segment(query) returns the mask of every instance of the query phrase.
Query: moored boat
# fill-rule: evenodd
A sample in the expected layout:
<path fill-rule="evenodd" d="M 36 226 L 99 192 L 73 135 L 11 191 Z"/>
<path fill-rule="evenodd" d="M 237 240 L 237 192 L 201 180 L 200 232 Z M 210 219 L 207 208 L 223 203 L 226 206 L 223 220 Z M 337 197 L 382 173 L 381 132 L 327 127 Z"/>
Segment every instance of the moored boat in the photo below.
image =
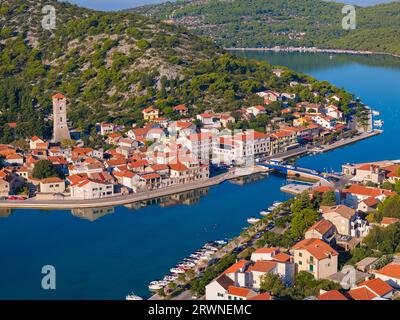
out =
<path fill-rule="evenodd" d="M 143 300 L 143 298 L 141 298 L 141 297 L 134 294 L 135 293 L 131 293 L 126 296 L 126 300 Z"/>
<path fill-rule="evenodd" d="M 254 224 L 262 220 L 260 219 L 255 217 L 251 217 L 247 219 L 247 222 L 251 224 Z"/>

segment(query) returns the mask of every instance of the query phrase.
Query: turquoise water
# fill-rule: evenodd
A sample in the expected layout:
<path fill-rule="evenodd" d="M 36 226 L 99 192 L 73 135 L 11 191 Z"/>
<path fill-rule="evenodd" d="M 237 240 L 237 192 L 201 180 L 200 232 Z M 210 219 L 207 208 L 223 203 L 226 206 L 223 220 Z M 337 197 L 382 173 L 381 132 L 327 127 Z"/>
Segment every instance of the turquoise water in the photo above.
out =
<path fill-rule="evenodd" d="M 1 212 L 0 227 L 0 299 L 123 299 L 128 292 L 132 291 L 142 296 L 148 296 L 147 283 L 163 276 L 172 266 L 208 241 L 236 236 L 246 224 L 246 218 L 257 213 L 274 201 L 288 199 L 288 195 L 281 193 L 278 189 L 287 182 L 278 176 L 271 176 L 242 186 L 228 182 L 201 192 L 192 193 L 188 199 L 195 202 L 191 205 L 177 204 L 171 199 L 164 199 L 163 205 L 148 205 L 140 210 L 118 207 L 115 211 L 92 222 L 72 215 L 70 211 L 16 210 L 12 212 Z M 322 80 L 328 80 L 362 97 L 366 103 L 382 112 L 381 118 L 385 121 L 385 133 L 380 136 L 322 155 L 299 159 L 298 164 L 319 169 L 330 168 L 338 170 L 343 162 L 352 162 L 385 159 L 400 159 L 398 143 L 400 118 L 400 92 L 399 88 L 400 70 L 399 60 L 379 57 L 359 57 L 339 55 L 329 59 L 329 55 L 319 54 L 292 54 L 248 53 L 253 58 L 270 60 L 273 64 L 287 65 L 299 71 L 306 72 Z M 57 273 L 57 290 L 47 292 L 41 288 L 41 270 L 43 265 L 54 265 Z"/>
<path fill-rule="evenodd" d="M 361 97 L 364 103 L 381 112 L 379 118 L 384 120 L 383 134 L 331 152 L 315 156 L 303 158 L 296 162 L 301 166 L 324 170 L 340 170 L 343 163 L 352 162 L 365 162 L 386 159 L 400 159 L 399 137 L 400 129 L 400 59 L 383 56 L 377 56 L 333 55 L 331 60 L 329 54 L 280 53 L 238 52 L 256 60 L 266 60 L 275 65 L 285 65 L 297 71 L 309 74 L 320 80 L 326 80 L 352 93 L 357 97 Z"/>

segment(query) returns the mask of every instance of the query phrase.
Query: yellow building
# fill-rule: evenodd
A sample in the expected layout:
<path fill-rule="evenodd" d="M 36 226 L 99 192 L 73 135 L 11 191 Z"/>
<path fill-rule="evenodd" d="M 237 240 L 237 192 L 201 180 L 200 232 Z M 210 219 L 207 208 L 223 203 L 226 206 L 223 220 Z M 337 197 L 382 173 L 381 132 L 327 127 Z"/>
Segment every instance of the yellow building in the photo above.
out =
<path fill-rule="evenodd" d="M 271 154 L 273 155 L 279 153 L 285 152 L 294 148 L 298 146 L 297 138 L 297 134 L 293 131 L 288 131 L 282 130 L 271 134 Z"/>
<path fill-rule="evenodd" d="M 50 178 L 42 179 L 40 182 L 40 192 L 43 193 L 63 193 L 65 190 L 65 181 L 57 177 L 52 177 Z"/>
<path fill-rule="evenodd" d="M 153 107 L 153 106 L 149 106 L 151 107 L 146 108 L 142 111 L 144 118 L 144 120 L 153 120 L 159 117 L 159 110 Z"/>
<path fill-rule="evenodd" d="M 293 262 L 295 263 L 297 272 L 304 271 L 311 273 L 317 279 L 323 279 L 337 272 L 338 270 L 338 253 L 326 243 L 319 239 L 312 238 L 303 240 L 294 245 L 291 250 L 293 254 Z"/>

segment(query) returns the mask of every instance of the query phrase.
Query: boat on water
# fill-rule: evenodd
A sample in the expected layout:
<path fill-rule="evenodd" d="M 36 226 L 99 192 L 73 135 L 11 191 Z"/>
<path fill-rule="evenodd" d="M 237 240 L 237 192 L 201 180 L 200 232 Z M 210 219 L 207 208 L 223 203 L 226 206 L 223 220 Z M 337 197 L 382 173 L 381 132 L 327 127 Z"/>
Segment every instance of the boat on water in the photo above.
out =
<path fill-rule="evenodd" d="M 262 220 L 260 219 L 255 217 L 251 217 L 247 219 L 247 222 L 250 224 L 254 224 Z"/>
<path fill-rule="evenodd" d="M 135 293 L 131 293 L 126 296 L 126 300 L 135 300 L 140 301 L 138 300 L 143 300 L 143 298 L 134 294 Z"/>
<path fill-rule="evenodd" d="M 167 286 L 168 282 L 163 280 L 158 280 L 160 281 L 154 281 L 150 282 L 149 286 L 148 287 L 150 291 L 156 291 L 161 289 Z"/>
<path fill-rule="evenodd" d="M 163 280 L 157 280 L 150 283 L 148 287 L 150 291 L 157 291 L 163 288 L 168 285 L 168 284 L 177 280 L 179 274 L 184 274 L 186 271 L 194 269 L 200 264 L 211 259 L 220 249 L 222 247 L 227 244 L 227 240 L 218 240 L 206 243 L 204 246 L 193 253 L 189 256 L 185 258 L 174 267 L 170 269 L 170 274 L 164 276 Z"/>
<path fill-rule="evenodd" d="M 177 280 L 179 278 L 175 275 L 166 275 L 163 279 L 163 281 L 170 282 Z"/>
<path fill-rule="evenodd" d="M 375 120 L 374 122 L 374 126 L 377 127 L 382 127 L 384 125 L 384 121 L 382 120 Z"/>
<path fill-rule="evenodd" d="M 186 272 L 186 270 L 182 268 L 178 267 L 173 267 L 175 268 L 171 268 L 170 271 L 171 273 L 176 274 L 182 274 Z"/>
<path fill-rule="evenodd" d="M 376 110 L 372 110 L 373 117 L 374 116 L 380 116 L 380 112 Z"/>
<path fill-rule="evenodd" d="M 277 207 L 281 205 L 282 203 L 283 202 L 275 201 L 273 204 L 274 207 Z"/>
<path fill-rule="evenodd" d="M 271 212 L 270 211 L 266 211 L 262 210 L 264 211 L 260 211 L 260 215 L 265 216 L 267 216 L 271 214 Z"/>

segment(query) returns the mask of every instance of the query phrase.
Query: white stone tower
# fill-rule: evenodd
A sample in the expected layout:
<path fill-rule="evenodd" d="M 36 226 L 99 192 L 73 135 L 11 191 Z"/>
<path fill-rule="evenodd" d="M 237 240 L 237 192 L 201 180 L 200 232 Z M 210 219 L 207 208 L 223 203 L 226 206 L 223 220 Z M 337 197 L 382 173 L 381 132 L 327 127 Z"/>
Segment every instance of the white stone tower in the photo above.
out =
<path fill-rule="evenodd" d="M 53 142 L 58 143 L 66 139 L 70 139 L 70 134 L 68 129 L 67 120 L 66 102 L 66 98 L 62 93 L 57 93 L 52 97 L 53 105 Z"/>

